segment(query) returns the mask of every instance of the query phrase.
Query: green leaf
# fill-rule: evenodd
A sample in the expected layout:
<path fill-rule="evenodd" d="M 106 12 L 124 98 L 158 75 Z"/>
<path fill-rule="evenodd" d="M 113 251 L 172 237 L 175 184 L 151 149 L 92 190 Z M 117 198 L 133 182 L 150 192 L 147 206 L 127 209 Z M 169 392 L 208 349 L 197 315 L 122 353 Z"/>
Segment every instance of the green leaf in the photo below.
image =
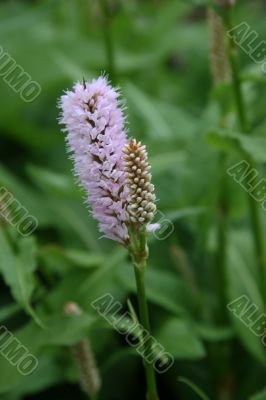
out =
<path fill-rule="evenodd" d="M 21 204 L 24 207 L 28 210 L 29 214 L 33 215 L 37 220 L 39 226 L 47 225 L 53 221 L 51 217 L 51 213 L 49 213 L 43 198 L 38 192 L 23 182 L 22 182 L 16 177 L 7 169 L 2 165 L 0 165 L 0 184 L 6 188 Z"/>
<path fill-rule="evenodd" d="M 35 286 L 35 282 L 34 273 L 37 267 L 36 254 L 36 245 L 34 237 L 20 238 L 18 242 L 18 249 L 17 253 L 14 252 L 2 228 L 0 230 L 0 246 L 1 250 L 0 255 L 0 270 L 6 283 L 9 287 L 15 300 L 33 317 L 38 324 L 41 324 L 41 322 L 35 313 L 31 306 L 31 299 Z"/>
<path fill-rule="evenodd" d="M 238 137 L 237 137 L 242 148 L 250 155 L 251 155 L 254 160 L 260 162 L 265 162 L 266 160 L 265 148 L 266 144 L 266 138 L 264 137 L 257 137 L 245 135 L 240 135 L 239 133 Z"/>
<path fill-rule="evenodd" d="M 206 213 L 207 209 L 203 207 L 188 207 L 178 210 L 174 211 L 166 212 L 165 217 L 172 221 L 176 221 L 181 218 L 189 216 L 198 215 L 205 213 Z"/>
<path fill-rule="evenodd" d="M 172 354 L 175 358 L 182 359 L 200 359 L 205 356 L 205 350 L 199 338 L 188 321 L 174 317 L 168 319 L 163 325 L 155 334 L 156 339 L 165 347 L 166 351 Z"/>
<path fill-rule="evenodd" d="M 146 275 L 146 291 L 148 300 L 170 312 L 178 315 L 186 313 L 184 306 L 186 299 L 186 291 L 182 282 L 174 275 L 167 272 L 155 270 L 149 264 Z M 118 270 L 117 276 L 124 286 L 133 292 L 136 292 L 136 288 L 132 265 L 127 265 L 127 267 L 124 266 Z"/>
<path fill-rule="evenodd" d="M 219 150 L 223 150 L 229 152 L 240 152 L 239 144 L 236 137 L 234 133 L 230 132 L 220 129 L 214 129 L 207 132 L 206 137 L 209 144 L 215 148 Z"/>
<path fill-rule="evenodd" d="M 158 138 L 171 136 L 171 127 L 168 123 L 168 121 L 164 119 L 158 107 L 154 103 L 154 101 L 150 98 L 139 88 L 132 83 L 128 81 L 126 85 L 124 91 L 126 96 L 131 102 L 133 107 L 135 107 L 139 114 L 142 115 L 150 126 L 150 131 L 155 133 L 152 134 Z"/>
<path fill-rule="evenodd" d="M 198 334 L 202 339 L 211 342 L 224 341 L 230 339 L 234 336 L 234 332 L 232 327 L 230 326 L 219 327 L 207 325 L 202 323 L 202 324 L 197 322 L 195 327 Z"/>
<path fill-rule="evenodd" d="M 47 328 L 40 332 L 39 333 L 41 346 L 50 345 L 72 345 L 76 343 L 89 333 L 88 332 L 94 325 L 99 319 L 91 315 L 84 312 L 80 315 L 74 315 L 72 316 L 60 314 L 49 317 L 44 318 L 44 323 Z"/>
<path fill-rule="evenodd" d="M 11 331 L 14 335 L 29 352 L 39 359 L 39 355 L 45 350 L 47 353 L 47 346 L 69 346 L 76 343 L 86 336 L 96 323 L 97 319 L 93 316 L 85 313 L 71 316 L 61 313 L 44 318 L 45 329 L 40 328 L 39 326 L 31 322 L 26 325 L 22 328 L 16 331 Z M 3 357 L 0 357 L 0 368 L 1 372 L 0 389 L 0 394 L 9 391 L 14 386 L 20 383 L 29 385 L 33 375 L 25 376 L 20 375 L 16 367 Z"/>
<path fill-rule="evenodd" d="M 81 77 L 86 76 L 88 80 L 89 77 L 93 78 L 93 73 L 87 70 L 89 69 L 85 68 L 83 68 L 72 58 L 68 55 L 57 49 L 53 51 L 52 50 L 53 60 L 58 68 L 59 71 L 62 71 L 65 76 L 69 77 L 72 81 L 77 81 L 81 79 Z"/>
<path fill-rule="evenodd" d="M 78 249 L 66 248 L 62 248 L 58 246 L 53 245 L 49 245 L 44 247 L 39 250 L 41 255 L 45 257 L 48 256 L 54 256 L 63 258 L 74 266 L 78 266 L 78 267 L 87 269 L 98 267 L 104 263 L 106 259 L 104 256 L 98 253 L 93 253 L 85 251 Z"/>
<path fill-rule="evenodd" d="M 170 170 L 177 167 L 177 165 L 183 163 L 186 159 L 185 155 L 183 151 L 175 151 L 171 152 L 163 152 L 157 155 L 154 155 L 148 158 L 152 167 L 152 171 L 155 176 L 160 174 L 160 175 L 164 173 L 165 171 Z"/>
<path fill-rule="evenodd" d="M 9 304 L 11 305 L 2 306 L 0 310 L 0 322 L 2 322 L 16 314 L 21 308 L 18 304 Z"/>
<path fill-rule="evenodd" d="M 77 185 L 75 185 L 74 180 L 71 175 L 65 175 L 61 174 L 42 168 L 33 165 L 27 166 L 27 170 L 34 182 L 36 184 L 47 193 L 74 197 L 80 199 L 80 191 Z"/>
<path fill-rule="evenodd" d="M 250 397 L 249 396 L 249 400 L 266 400 L 266 388 L 263 389 Z"/>
<path fill-rule="evenodd" d="M 258 306 L 259 310 L 263 313 L 263 302 L 258 287 L 259 287 L 254 268 L 256 264 L 256 260 L 253 248 L 253 239 L 251 234 L 249 231 L 243 230 L 238 231 L 234 230 L 230 233 L 228 241 L 229 244 L 227 264 L 227 280 L 228 284 L 227 291 L 228 303 L 233 301 L 244 295 L 253 303 Z M 251 329 L 232 313 L 228 310 L 230 316 L 235 330 L 246 349 L 259 361 L 264 365 L 266 365 L 266 357 L 260 337 L 256 336 L 251 330 Z"/>
<path fill-rule="evenodd" d="M 179 377 L 178 379 L 179 381 L 184 383 L 188 386 L 203 400 L 210 400 L 202 390 L 197 385 L 187 378 L 185 377 Z"/>
<path fill-rule="evenodd" d="M 236 152 L 243 152 L 249 154 L 255 161 L 262 162 L 266 162 L 266 154 L 264 150 L 266 146 L 266 137 L 253 136 L 236 132 L 228 131 L 219 129 L 217 130 L 212 130 L 207 133 L 207 139 L 209 143 L 213 145 L 219 149 Z"/>
<path fill-rule="evenodd" d="M 104 265 L 99 269 L 89 276 L 89 278 L 83 282 L 83 283 L 79 288 L 78 293 L 84 294 L 92 289 L 98 285 L 102 281 L 107 278 L 111 275 L 116 273 L 116 268 L 120 267 L 122 262 L 124 268 L 124 263 L 127 253 L 124 248 L 119 248 L 115 249 L 112 253 L 107 259 Z"/>
<path fill-rule="evenodd" d="M 249 65 L 248 66 L 243 72 L 241 77 L 242 81 L 248 81 L 265 84 L 266 82 L 266 77 L 262 70 L 262 68 L 260 64 L 257 64 L 253 63 Z"/>
<path fill-rule="evenodd" d="M 21 399 L 21 396 L 28 396 L 43 391 L 47 388 L 57 385 L 65 379 L 66 379 L 67 370 L 65 365 L 64 372 L 55 356 L 53 358 L 49 355 L 42 355 L 38 357 L 38 368 L 34 372 L 34 379 L 26 379 L 20 380 L 18 385 L 11 392 L 18 395 L 18 399 Z"/>
<path fill-rule="evenodd" d="M 101 367 L 102 372 L 108 371 L 115 367 L 118 362 L 122 359 L 126 357 L 131 356 L 139 357 L 139 355 L 136 350 L 135 348 L 126 347 L 116 351 L 117 352 L 111 352 L 109 356 L 108 354 L 105 358 Z"/>

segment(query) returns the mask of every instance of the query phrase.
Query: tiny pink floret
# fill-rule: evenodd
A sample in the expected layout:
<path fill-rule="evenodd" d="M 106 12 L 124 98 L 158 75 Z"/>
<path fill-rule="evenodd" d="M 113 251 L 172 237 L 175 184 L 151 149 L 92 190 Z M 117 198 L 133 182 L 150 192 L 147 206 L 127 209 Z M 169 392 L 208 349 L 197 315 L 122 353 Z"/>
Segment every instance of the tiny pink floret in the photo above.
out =
<path fill-rule="evenodd" d="M 85 189 L 88 195 L 87 201 L 91 204 L 93 218 L 99 221 L 100 232 L 110 239 L 123 243 L 128 241 L 128 231 L 126 223 L 128 219 L 128 214 L 126 210 L 126 203 L 128 196 L 128 192 L 123 164 L 123 148 L 127 140 L 124 126 L 125 124 L 124 117 L 119 100 L 119 92 L 109 85 L 105 77 L 100 77 L 90 83 L 86 82 L 75 84 L 72 91 L 68 91 L 61 97 L 60 106 L 62 114 L 59 122 L 65 125 L 66 141 L 73 160 L 75 173 L 78 177 L 81 184 Z"/>

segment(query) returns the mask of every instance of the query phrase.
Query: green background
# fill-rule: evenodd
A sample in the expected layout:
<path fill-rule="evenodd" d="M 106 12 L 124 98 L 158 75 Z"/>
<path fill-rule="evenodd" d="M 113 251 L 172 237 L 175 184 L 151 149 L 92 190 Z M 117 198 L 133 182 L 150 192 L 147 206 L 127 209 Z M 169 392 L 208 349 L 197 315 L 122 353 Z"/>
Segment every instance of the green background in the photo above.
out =
<path fill-rule="evenodd" d="M 263 312 L 246 193 L 220 166 L 221 151 L 226 152 L 226 168 L 244 159 L 232 134 L 239 134 L 239 144 L 258 162 L 259 178 L 265 177 L 266 146 L 265 133 L 266 77 L 255 63 L 240 49 L 239 56 L 248 118 L 252 127 L 252 137 L 247 140 L 238 127 L 230 85 L 221 85 L 213 89 L 208 56 L 209 40 L 205 1 L 157 0 L 111 0 L 110 6 L 115 78 L 126 104 L 129 135 L 143 141 L 148 148 L 160 214 L 174 225 L 173 232 L 166 238 L 150 236 L 150 256 L 147 275 L 147 289 L 153 334 L 175 358 L 175 365 L 166 373 L 158 376 L 160 400 L 199 399 L 192 389 L 177 379 L 182 376 L 197 384 L 213 400 L 266 400 L 266 392 L 258 394 L 265 386 L 266 353 L 259 338 L 228 311 L 221 309 L 220 293 L 222 284 L 219 276 L 217 248 L 218 197 L 222 178 L 226 176 L 230 218 L 226 264 L 227 280 L 225 290 L 228 303 L 244 294 Z M 127 308 L 127 298 L 137 309 L 133 271 L 126 251 L 115 243 L 99 238 L 97 227 L 84 203 L 85 194 L 76 184 L 65 148 L 64 136 L 58 123 L 58 100 L 64 90 L 71 88 L 74 81 L 89 80 L 108 70 L 102 10 L 97 0 L 61 0 L 29 1 L 2 1 L 0 5 L 0 45 L 42 87 L 41 94 L 32 103 L 26 103 L 0 78 L 1 105 L 0 110 L 1 147 L 0 184 L 8 189 L 38 221 L 38 229 L 29 238 L 24 238 L 2 218 L 0 226 L 0 321 L 39 359 L 39 369 L 25 378 L 0 355 L 0 400 L 53 399 L 81 399 L 85 397 L 79 387 L 77 372 L 68 347 L 85 336 L 90 337 L 103 380 L 100 400 L 145 399 L 145 385 L 142 364 L 134 349 L 129 347 L 122 336 L 95 314 L 89 303 L 105 293 L 110 293 Z M 266 37 L 266 7 L 263 1 L 238 1 L 234 16 L 235 23 L 246 21 L 263 41 Z M 77 301 L 84 311 L 82 317 L 70 319 L 63 314 L 64 302 Z M 219 103 L 223 104 L 230 116 L 230 126 L 227 139 L 219 129 Z M 259 205 L 261 222 L 265 223 L 265 214 Z"/>

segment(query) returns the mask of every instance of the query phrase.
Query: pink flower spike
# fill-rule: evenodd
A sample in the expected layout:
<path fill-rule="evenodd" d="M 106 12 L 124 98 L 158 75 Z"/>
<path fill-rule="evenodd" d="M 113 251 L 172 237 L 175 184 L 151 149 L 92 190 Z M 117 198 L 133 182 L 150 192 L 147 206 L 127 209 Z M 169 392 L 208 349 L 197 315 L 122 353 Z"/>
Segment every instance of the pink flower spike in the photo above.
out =
<path fill-rule="evenodd" d="M 67 145 L 74 163 L 74 170 L 79 179 L 80 184 L 84 187 L 88 195 L 87 202 L 91 204 L 93 218 L 99 221 L 99 230 L 108 238 L 124 244 L 128 243 L 128 230 L 127 226 L 128 216 L 126 205 L 128 193 L 123 163 L 123 148 L 127 141 L 124 125 L 125 125 L 124 117 L 119 100 L 119 92 L 108 84 L 107 79 L 102 76 L 90 82 L 76 83 L 71 91 L 67 91 L 60 99 L 60 107 L 62 111 L 60 121 L 65 127 Z"/>

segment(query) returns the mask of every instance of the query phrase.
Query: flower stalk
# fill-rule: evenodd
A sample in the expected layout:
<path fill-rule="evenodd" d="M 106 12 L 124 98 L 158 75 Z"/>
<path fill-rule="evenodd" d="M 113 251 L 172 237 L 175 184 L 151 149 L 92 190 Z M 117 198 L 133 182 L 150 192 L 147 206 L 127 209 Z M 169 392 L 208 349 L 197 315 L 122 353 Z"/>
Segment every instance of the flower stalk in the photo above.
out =
<path fill-rule="evenodd" d="M 147 237 L 146 228 L 144 227 L 137 231 L 132 224 L 130 231 L 130 237 L 132 240 L 130 249 L 129 249 L 131 256 L 134 269 L 137 292 L 139 311 L 141 326 L 150 333 L 147 340 L 145 340 L 143 344 L 144 348 L 144 354 L 150 354 L 153 352 L 149 313 L 146 295 L 145 282 L 145 275 L 147 264 L 148 254 Z M 145 371 L 147 386 L 147 400 L 159 400 L 157 389 L 155 373 L 153 365 L 146 361 L 144 356 L 143 360 Z"/>
<path fill-rule="evenodd" d="M 115 83 L 116 76 L 115 75 L 114 48 L 112 36 L 112 28 L 111 30 L 112 21 L 110 13 L 110 7 L 108 1 L 109 0 L 100 0 L 103 18 L 103 29 L 105 45 L 108 70 L 109 75 L 112 82 Z"/>
<path fill-rule="evenodd" d="M 131 256 L 134 269 L 137 292 L 140 320 L 142 327 L 150 333 L 149 338 L 143 342 L 144 354 L 149 354 L 153 353 L 149 313 L 145 285 L 145 274 L 149 252 L 147 242 L 147 226 L 151 230 L 157 227 L 149 223 L 153 218 L 156 210 L 154 188 L 151 182 L 150 166 L 148 162 L 146 147 L 139 143 L 133 138 L 124 148 L 124 155 L 126 175 L 129 191 L 128 204 L 127 208 L 130 220 L 129 229 L 130 244 L 128 248 Z M 159 400 L 157 389 L 155 373 L 153 366 L 143 358 L 147 384 L 147 400 Z"/>
<path fill-rule="evenodd" d="M 225 152 L 221 151 L 219 155 L 219 169 L 222 171 L 219 182 L 218 202 L 217 206 L 218 222 L 217 236 L 218 242 L 217 261 L 219 285 L 221 306 L 220 315 L 221 322 L 227 321 L 227 310 L 226 306 L 227 302 L 227 292 L 226 255 L 227 244 L 228 214 L 228 208 L 229 208 L 227 192 L 227 178 L 224 173 L 226 166 L 227 157 Z M 226 43 L 225 28 L 223 20 L 213 8 L 208 8 L 209 42 L 209 54 L 210 66 L 213 84 L 214 88 L 230 80 L 230 70 L 228 58 L 226 50 Z M 227 124 L 227 112 L 220 103 L 220 118 L 219 125 L 221 128 L 225 128 Z"/>
<path fill-rule="evenodd" d="M 154 187 L 151 181 L 150 167 L 146 147 L 134 139 L 128 140 L 124 126 L 125 122 L 118 91 L 111 86 L 105 77 L 100 77 L 90 82 L 76 83 L 72 91 L 68 91 L 61 97 L 60 104 L 62 111 L 60 121 L 65 127 L 67 145 L 74 162 L 74 170 L 87 194 L 87 201 L 91 204 L 92 216 L 99 222 L 99 229 L 104 236 L 121 244 L 128 249 L 133 262 L 136 280 L 140 318 L 143 328 L 150 332 L 150 326 L 147 302 L 145 291 L 145 273 L 148 255 L 147 234 L 157 229 L 160 225 L 151 223 L 156 211 Z M 147 400 L 158 400 L 154 367 L 144 360 L 147 382 Z M 144 342 L 146 354 L 152 353 L 152 342 L 150 338 Z"/>
<path fill-rule="evenodd" d="M 250 127 L 247 115 L 248 115 L 241 84 L 241 76 L 236 47 L 232 36 L 228 40 L 228 54 L 232 75 L 232 83 L 236 104 L 237 112 L 240 128 L 243 133 L 250 134 Z M 254 198 L 248 194 L 249 208 L 254 240 L 257 262 L 260 279 L 261 291 L 262 297 L 266 306 L 266 265 L 263 241 L 263 236 L 258 207 Z M 233 3 L 229 6 L 224 8 L 224 22 L 228 32 L 233 28 L 232 17 Z M 251 156 L 247 154 L 245 154 L 246 159 L 252 168 L 255 168 L 255 163 Z"/>

